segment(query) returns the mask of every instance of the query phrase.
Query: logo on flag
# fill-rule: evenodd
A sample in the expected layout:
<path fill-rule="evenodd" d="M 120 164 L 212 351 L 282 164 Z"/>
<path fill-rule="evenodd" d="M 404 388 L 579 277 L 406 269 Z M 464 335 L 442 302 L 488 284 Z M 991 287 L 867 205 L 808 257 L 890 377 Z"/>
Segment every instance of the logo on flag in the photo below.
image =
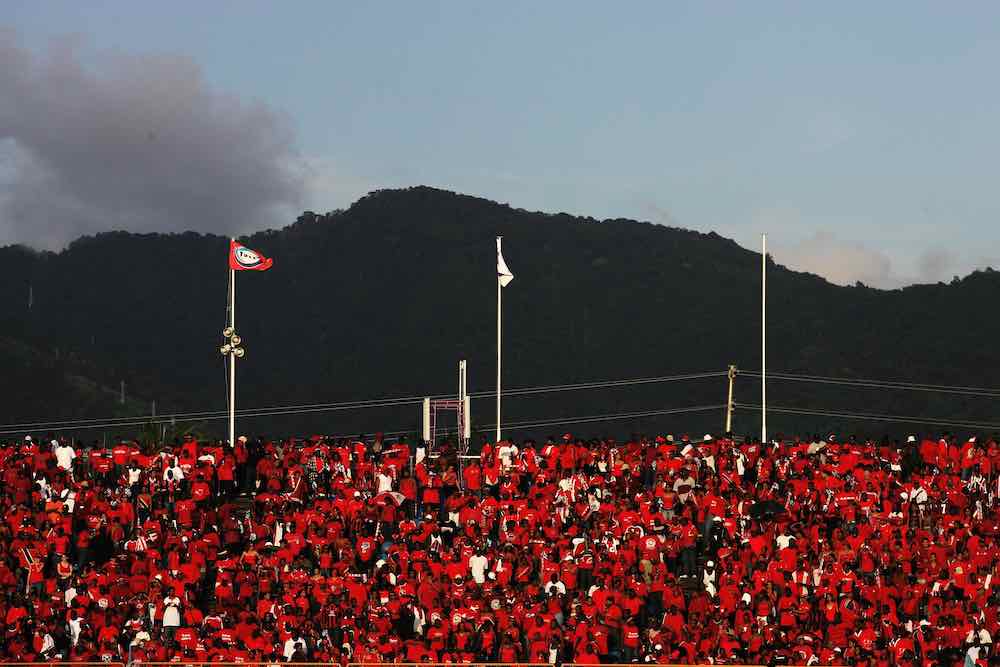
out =
<path fill-rule="evenodd" d="M 232 239 L 229 257 L 229 264 L 231 269 L 236 270 L 253 270 L 262 271 L 270 269 L 273 264 L 273 260 L 265 257 L 259 253 L 245 246 Z"/>

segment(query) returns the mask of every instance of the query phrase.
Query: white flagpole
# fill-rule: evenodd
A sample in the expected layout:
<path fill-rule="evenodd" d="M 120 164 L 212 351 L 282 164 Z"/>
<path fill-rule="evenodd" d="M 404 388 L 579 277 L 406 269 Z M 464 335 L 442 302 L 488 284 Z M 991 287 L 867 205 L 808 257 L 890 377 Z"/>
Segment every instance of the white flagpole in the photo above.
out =
<path fill-rule="evenodd" d="M 235 416 L 236 394 L 236 378 L 235 374 L 236 358 L 236 354 L 231 352 L 228 356 L 230 360 L 229 379 L 230 384 L 229 401 L 229 426 L 228 430 L 230 447 L 235 447 Z M 229 327 L 235 333 L 235 271 L 230 267 L 230 312 Z"/>
<path fill-rule="evenodd" d="M 767 440 L 766 411 L 766 260 L 767 256 L 766 243 L 766 234 L 762 234 L 762 264 L 761 275 L 762 297 L 761 307 L 762 319 L 761 342 L 762 347 L 761 376 L 761 401 L 762 405 L 761 440 L 762 444 L 766 444 Z"/>
<path fill-rule="evenodd" d="M 496 398 L 496 443 L 500 442 L 502 438 L 501 419 L 501 346 L 502 336 L 501 317 L 502 313 L 501 306 L 501 299 L 502 287 L 500 274 L 497 271 L 497 357 Z M 500 243 L 502 237 L 497 237 L 498 258 L 499 260 Z"/>

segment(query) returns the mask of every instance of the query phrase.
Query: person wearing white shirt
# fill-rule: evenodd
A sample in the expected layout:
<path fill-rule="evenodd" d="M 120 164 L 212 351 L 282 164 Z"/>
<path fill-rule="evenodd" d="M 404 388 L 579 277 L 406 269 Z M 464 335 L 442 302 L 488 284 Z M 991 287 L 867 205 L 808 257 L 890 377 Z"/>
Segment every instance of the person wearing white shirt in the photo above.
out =
<path fill-rule="evenodd" d="M 382 493 L 392 491 L 392 478 L 384 468 L 377 476 L 377 493 Z"/>
<path fill-rule="evenodd" d="M 518 453 L 518 448 L 510 442 L 505 441 L 497 450 L 498 457 L 500 458 L 503 468 L 507 469 L 513 465 L 513 461 Z"/>
<path fill-rule="evenodd" d="M 61 500 L 69 513 L 72 514 L 75 509 L 75 504 L 76 492 L 69 489 L 63 489 L 60 495 Z"/>
<path fill-rule="evenodd" d="M 129 467 L 128 472 L 128 480 L 129 486 L 134 486 L 140 483 L 143 470 L 139 467 L 137 463 L 133 462 L 133 464 Z"/>
<path fill-rule="evenodd" d="M 178 462 L 178 460 L 175 456 L 173 466 L 166 468 L 163 475 L 163 481 L 168 481 L 171 477 L 167 474 L 172 472 L 172 478 L 172 479 L 178 483 L 184 479 L 184 473 Z"/>
<path fill-rule="evenodd" d="M 68 622 L 71 640 L 73 647 L 77 646 L 82 629 L 83 619 L 77 614 L 76 610 L 71 610 L 71 617 Z"/>
<path fill-rule="evenodd" d="M 984 627 L 979 619 L 975 619 L 975 625 L 968 633 L 965 640 L 966 644 L 972 644 L 984 646 L 990 646 L 992 643 L 992 639 L 988 630 Z"/>
<path fill-rule="evenodd" d="M 779 550 L 788 548 L 794 538 L 786 533 L 788 531 L 782 530 L 781 534 L 776 537 L 776 541 L 779 548 Z"/>
<path fill-rule="evenodd" d="M 71 471 L 74 459 L 76 458 L 76 454 L 74 448 L 68 444 L 60 444 L 54 441 L 54 454 L 56 459 L 57 467 L 65 471 Z"/>
<path fill-rule="evenodd" d="M 486 572 L 489 562 L 487 557 L 478 551 L 469 558 L 469 565 L 473 580 L 478 585 L 484 584 L 486 579 Z"/>
<path fill-rule="evenodd" d="M 550 577 L 550 580 L 544 585 L 544 590 L 547 595 L 560 594 L 566 594 L 566 589 L 565 584 L 559 580 L 557 574 L 553 573 Z"/>
<path fill-rule="evenodd" d="M 686 503 L 692 492 L 696 484 L 696 480 L 691 476 L 687 469 L 683 469 L 680 475 L 679 474 L 673 485 L 673 491 L 678 494 L 678 497 L 681 503 Z"/>
<path fill-rule="evenodd" d="M 291 661 L 297 649 L 305 656 L 307 648 L 305 640 L 301 636 L 293 635 L 284 643 L 283 650 L 283 656 L 286 662 Z"/>
<path fill-rule="evenodd" d="M 706 561 L 705 568 L 703 574 L 703 583 L 705 591 L 710 597 L 714 598 L 717 593 L 716 580 L 717 582 L 717 573 L 715 570 L 713 561 Z"/>
<path fill-rule="evenodd" d="M 130 646 L 140 646 L 146 642 L 151 640 L 151 637 L 148 631 L 144 627 L 138 631 L 130 643 Z"/>
<path fill-rule="evenodd" d="M 180 625 L 180 600 L 175 594 L 168 594 L 163 601 L 164 609 L 163 611 L 162 624 L 165 634 L 172 639 L 175 632 Z"/>
<path fill-rule="evenodd" d="M 51 651 L 54 651 L 55 647 L 55 643 L 53 637 L 47 631 L 44 635 L 42 642 L 42 645 L 39 651 L 40 654 L 47 657 L 46 654 Z"/>

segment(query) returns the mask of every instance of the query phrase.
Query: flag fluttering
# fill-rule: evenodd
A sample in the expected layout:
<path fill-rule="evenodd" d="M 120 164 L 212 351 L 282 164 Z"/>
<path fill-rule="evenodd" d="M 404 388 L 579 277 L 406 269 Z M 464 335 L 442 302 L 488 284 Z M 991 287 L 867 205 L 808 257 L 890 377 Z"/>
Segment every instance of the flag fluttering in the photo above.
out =
<path fill-rule="evenodd" d="M 501 287 L 506 287 L 514 278 L 514 276 L 506 264 L 501 251 L 501 240 L 498 236 L 497 241 L 497 269 L 498 279 Z"/>
<path fill-rule="evenodd" d="M 261 254 L 243 245 L 235 240 L 231 240 L 231 244 L 229 256 L 229 265 L 232 270 L 249 270 L 264 271 L 270 269 L 273 264 L 273 260 L 265 257 Z"/>

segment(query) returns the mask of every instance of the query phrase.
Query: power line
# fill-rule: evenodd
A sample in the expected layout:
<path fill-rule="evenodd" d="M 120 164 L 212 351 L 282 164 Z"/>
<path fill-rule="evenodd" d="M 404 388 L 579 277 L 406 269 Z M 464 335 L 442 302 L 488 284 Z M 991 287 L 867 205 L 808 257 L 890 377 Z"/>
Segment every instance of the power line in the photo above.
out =
<path fill-rule="evenodd" d="M 729 371 L 714 371 L 692 374 L 618 380 L 599 381 L 573 384 L 520 388 L 502 392 L 503 396 L 513 396 L 602 388 L 608 388 L 675 381 L 680 381 L 701 379 L 726 376 Z M 470 394 L 471 398 L 493 397 L 496 393 L 488 391 Z"/>
<path fill-rule="evenodd" d="M 943 426 L 958 427 L 982 430 L 1000 430 L 1000 423 L 988 423 L 966 422 L 937 418 L 921 417 L 901 415 L 890 415 L 804 408 L 798 408 L 786 406 L 776 406 L 768 405 L 766 409 L 770 412 L 801 415 L 820 416 L 868 421 L 880 421 L 884 422 L 920 424 L 934 426 Z M 734 407 L 755 410 L 761 410 L 761 404 L 743 403 L 735 403 Z"/>
<path fill-rule="evenodd" d="M 64 429 L 85 430 L 165 423 L 180 420 L 208 421 L 228 417 L 227 410 L 179 413 L 157 416 L 150 415 L 130 417 L 116 417 L 9 424 L 0 426 L 0 434 L 6 434 L 27 430 L 53 430 Z M 384 407 L 390 407 L 422 403 L 425 395 L 355 401 L 249 408 L 235 411 L 237 415 L 243 417 L 254 417 Z M 504 397 L 604 388 L 611 388 L 677 381 L 683 381 L 726 376 L 726 371 L 708 372 L 616 380 L 606 380 L 569 384 L 537 386 L 511 389 L 503 392 Z M 470 398 L 494 397 L 493 391 L 470 393 Z M 437 394 L 429 398 L 447 398 L 448 394 Z"/>
<path fill-rule="evenodd" d="M 620 413 L 601 415 L 593 415 L 581 417 L 563 418 L 552 419 L 543 421 L 529 421 L 515 422 L 503 425 L 504 430 L 514 430 L 544 426 L 555 425 L 587 423 L 633 419 L 637 418 L 710 411 L 724 409 L 725 403 L 715 405 L 709 405 L 625 413 Z M 491 425 L 482 428 L 490 428 L 496 425 Z"/>
<path fill-rule="evenodd" d="M 648 417 L 711 411 L 724 409 L 725 404 L 696 406 L 634 412 L 570 417 L 561 417 L 503 423 L 504 430 L 520 430 L 548 426 L 615 421 Z M 414 429 L 383 432 L 383 437 L 393 437 L 413 433 Z M 495 423 L 475 426 L 476 430 L 491 431 L 497 427 Z M 449 435 L 458 433 L 458 428 L 448 428 L 439 431 L 440 434 Z"/>
<path fill-rule="evenodd" d="M 768 371 L 767 380 L 782 380 L 833 385 L 850 386 L 855 386 L 878 389 L 891 389 L 909 391 L 919 391 L 937 393 L 945 393 L 996 398 L 1000 398 L 1000 389 L 913 383 L 902 381 L 892 381 L 816 376 Z M 762 375 L 759 371 L 750 371 L 738 370 L 737 374 L 760 379 Z"/>
<path fill-rule="evenodd" d="M 722 404 L 706 405 L 631 412 L 565 417 L 559 417 L 503 423 L 504 429 L 517 430 L 547 426 L 603 422 L 608 421 L 616 421 L 639 418 L 720 410 L 726 406 Z M 414 433 L 414 428 L 383 432 L 383 437 L 394 437 Z M 475 428 L 487 431 L 495 429 L 495 424 L 484 424 Z M 441 431 L 445 435 L 457 433 L 457 429 L 452 428 Z M 210 419 L 225 419 L 228 415 L 221 415 Z M 359 434 L 349 434 L 334 437 L 351 437 Z M 137 426 L 149 422 L 137 422 Z"/>

